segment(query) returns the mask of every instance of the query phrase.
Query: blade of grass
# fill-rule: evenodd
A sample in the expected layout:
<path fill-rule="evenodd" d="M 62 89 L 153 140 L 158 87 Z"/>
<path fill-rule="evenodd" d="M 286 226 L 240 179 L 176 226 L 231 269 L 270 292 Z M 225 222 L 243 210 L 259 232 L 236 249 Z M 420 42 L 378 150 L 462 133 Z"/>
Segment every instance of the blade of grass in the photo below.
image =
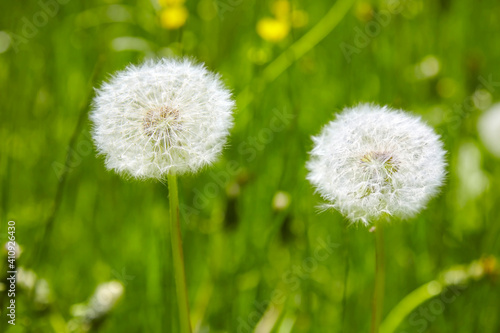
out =
<path fill-rule="evenodd" d="M 32 260 L 34 261 L 33 266 L 37 267 L 44 256 L 46 250 L 47 250 L 56 216 L 62 202 L 65 186 L 70 169 L 67 165 L 71 165 L 71 161 L 74 153 L 74 148 L 77 143 L 77 140 L 83 128 L 94 93 L 93 87 L 96 79 L 100 73 L 105 59 L 102 55 L 96 62 L 92 73 L 89 79 L 88 84 L 87 94 L 80 107 L 79 116 L 73 132 L 69 142 L 64 166 L 59 177 L 55 196 L 51 211 L 43 226 L 43 230 L 41 235 L 34 245 L 37 250 L 33 252 L 36 254 Z"/>
<path fill-rule="evenodd" d="M 330 34 L 345 16 L 354 3 L 354 0 L 339 0 L 334 4 L 323 18 L 303 36 L 293 44 L 273 61 L 263 70 L 263 76 L 259 79 L 267 83 L 272 82 L 284 72 L 289 67 L 296 61 L 313 48 L 326 37 Z M 252 94 L 249 85 L 241 91 L 237 97 L 239 107 L 242 108 L 250 102 Z"/>
<path fill-rule="evenodd" d="M 331 33 L 332 30 L 336 27 L 346 14 L 353 4 L 355 0 L 338 0 L 331 8 L 323 18 L 301 38 L 292 45 L 265 68 L 263 72 L 264 79 L 268 82 L 272 81 L 285 71 L 291 64 L 302 57 L 306 53 L 316 46 L 320 42 Z"/>
<path fill-rule="evenodd" d="M 434 280 L 423 285 L 412 292 L 399 302 L 388 315 L 380 327 L 380 333 L 392 333 L 411 312 L 421 304 L 438 294 L 442 288 L 441 284 L 438 281 Z"/>

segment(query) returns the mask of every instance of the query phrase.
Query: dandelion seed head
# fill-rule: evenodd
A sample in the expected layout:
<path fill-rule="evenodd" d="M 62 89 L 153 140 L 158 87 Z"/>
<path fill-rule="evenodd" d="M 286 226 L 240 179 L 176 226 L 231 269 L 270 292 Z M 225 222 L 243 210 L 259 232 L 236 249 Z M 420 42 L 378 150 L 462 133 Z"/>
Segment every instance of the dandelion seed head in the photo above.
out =
<path fill-rule="evenodd" d="M 309 172 L 308 179 L 327 202 L 323 207 L 336 209 L 353 222 L 361 222 L 366 225 L 386 215 L 402 218 L 410 218 L 423 209 L 431 197 L 437 193 L 445 178 L 445 152 L 437 134 L 417 117 L 404 112 L 368 104 L 362 104 L 355 107 L 346 109 L 323 128 L 320 134 L 313 138 L 314 146 L 307 164 Z"/>
<path fill-rule="evenodd" d="M 201 168 L 214 162 L 224 146 L 229 130 L 232 126 L 232 113 L 234 105 L 230 92 L 225 88 L 219 76 L 208 71 L 204 66 L 187 59 L 168 59 L 164 59 L 148 61 L 140 65 L 132 65 L 116 74 L 97 91 L 90 117 L 93 123 L 93 136 L 98 152 L 105 157 L 107 167 L 119 173 L 138 178 L 161 178 L 168 173 L 180 174 L 197 171 Z"/>

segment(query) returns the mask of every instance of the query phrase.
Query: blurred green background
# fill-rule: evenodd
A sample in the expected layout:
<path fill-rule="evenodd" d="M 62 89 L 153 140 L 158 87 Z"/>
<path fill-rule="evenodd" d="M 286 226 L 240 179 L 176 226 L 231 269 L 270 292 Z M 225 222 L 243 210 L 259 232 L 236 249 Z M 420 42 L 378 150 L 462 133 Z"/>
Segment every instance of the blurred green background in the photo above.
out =
<path fill-rule="evenodd" d="M 220 74 L 236 98 L 235 124 L 227 148 L 216 165 L 199 174 L 180 178 L 180 201 L 184 208 L 182 224 L 192 322 L 195 332 L 365 332 L 369 330 L 374 270 L 374 238 L 367 228 L 350 224 L 337 212 L 317 212 L 321 199 L 306 180 L 305 162 L 315 134 L 344 107 L 361 102 L 374 102 L 408 110 L 420 115 L 441 134 L 448 153 L 448 178 L 442 192 L 417 219 L 393 223 L 386 227 L 386 294 L 384 316 L 413 290 L 443 275 L 447 285 L 458 279 L 461 287 L 450 302 L 437 295 L 412 309 L 395 332 L 500 332 L 500 293 L 496 261 L 500 254 L 500 161 L 488 152 L 478 137 L 476 122 L 480 115 L 500 98 L 500 4 L 497 0 L 302 1 L 202 0 L 198 1 L 98 0 L 21 1 L 0 2 L 1 174 L 0 235 L 3 244 L 7 239 L 7 220 L 16 221 L 16 238 L 23 252 L 16 262 L 23 272 L 18 278 L 16 326 L 6 324 L 7 284 L 1 285 L 0 332 L 179 332 L 168 230 L 168 189 L 161 183 L 126 180 L 105 169 L 103 159 L 95 157 L 87 114 L 94 87 L 125 66 L 152 57 L 182 55 L 192 56 Z M 98 285 L 113 280 L 124 293 L 109 309 L 95 309 L 97 303 L 113 302 L 114 293 L 92 297 Z M 0 276 L 5 276 L 7 256 L 3 251 Z M 475 277 L 467 265 L 475 261 Z M 329 251 L 317 251 L 330 242 Z"/>

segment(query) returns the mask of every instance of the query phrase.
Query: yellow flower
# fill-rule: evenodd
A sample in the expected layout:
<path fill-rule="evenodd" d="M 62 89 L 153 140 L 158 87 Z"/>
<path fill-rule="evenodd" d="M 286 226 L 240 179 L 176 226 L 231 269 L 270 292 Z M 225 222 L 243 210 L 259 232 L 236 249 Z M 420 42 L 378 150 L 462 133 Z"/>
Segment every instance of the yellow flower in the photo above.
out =
<path fill-rule="evenodd" d="M 288 20 L 290 16 L 291 7 L 289 1 L 285 0 L 278 0 L 273 3 L 272 8 L 272 12 L 278 20 Z"/>
<path fill-rule="evenodd" d="M 373 17 L 373 9 L 370 3 L 362 1 L 356 4 L 355 9 L 355 15 L 358 19 L 359 20 L 363 22 L 367 22 L 371 20 Z"/>
<path fill-rule="evenodd" d="M 262 39 L 273 42 L 277 42 L 283 40 L 288 34 L 290 29 L 290 25 L 287 21 L 279 20 L 271 18 L 262 18 L 257 24 L 257 32 Z"/>
<path fill-rule="evenodd" d="M 161 12 L 160 16 L 161 26 L 167 29 L 177 29 L 183 26 L 186 21 L 188 16 L 188 12 L 186 8 L 182 5 L 173 6 L 167 7 Z"/>
<path fill-rule="evenodd" d="M 177 6 L 181 5 L 185 3 L 185 0 L 158 0 L 159 4 L 164 7 L 171 6 Z"/>

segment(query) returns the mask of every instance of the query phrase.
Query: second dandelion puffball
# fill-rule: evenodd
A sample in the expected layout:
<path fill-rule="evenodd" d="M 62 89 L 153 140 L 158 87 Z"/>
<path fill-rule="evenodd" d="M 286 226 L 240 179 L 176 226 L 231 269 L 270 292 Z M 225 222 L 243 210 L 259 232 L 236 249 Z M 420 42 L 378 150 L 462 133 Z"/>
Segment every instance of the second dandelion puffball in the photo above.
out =
<path fill-rule="evenodd" d="M 99 153 L 105 156 L 107 167 L 120 173 L 137 178 L 161 178 L 168 173 L 182 174 L 195 171 L 214 162 L 223 148 L 232 125 L 232 115 L 234 104 L 230 93 L 224 86 L 219 76 L 207 70 L 204 66 L 187 59 L 165 59 L 151 60 L 139 65 L 132 65 L 115 75 L 97 91 L 90 117 L 93 123 L 93 137 Z"/>
<path fill-rule="evenodd" d="M 308 179 L 328 203 L 324 206 L 335 208 L 353 222 L 371 223 L 386 216 L 392 216 L 400 218 L 410 218 L 423 209 L 431 197 L 437 193 L 445 178 L 445 152 L 438 135 L 418 117 L 403 112 L 368 104 L 364 104 L 351 108 L 347 108 L 332 121 L 326 125 L 318 136 L 313 137 L 314 145 L 307 167 L 309 171 Z"/>

